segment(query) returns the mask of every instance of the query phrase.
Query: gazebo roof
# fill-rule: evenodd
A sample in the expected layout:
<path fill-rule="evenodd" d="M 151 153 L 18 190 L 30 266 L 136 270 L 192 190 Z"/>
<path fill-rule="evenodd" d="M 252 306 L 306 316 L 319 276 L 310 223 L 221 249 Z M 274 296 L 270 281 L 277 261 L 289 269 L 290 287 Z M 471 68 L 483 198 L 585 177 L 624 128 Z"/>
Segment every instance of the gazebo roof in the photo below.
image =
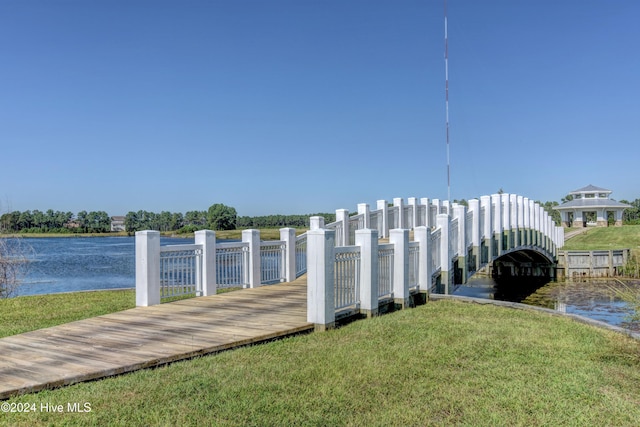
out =
<path fill-rule="evenodd" d="M 609 193 L 613 191 L 599 187 L 594 186 L 590 184 L 590 185 L 587 186 L 573 191 L 568 194 L 579 194 L 587 192 Z"/>
<path fill-rule="evenodd" d="M 614 200 L 603 198 L 579 198 L 581 199 L 576 199 L 566 202 L 559 206 L 554 207 L 553 209 L 560 210 L 579 208 L 602 208 L 623 209 L 631 207 L 630 205 L 619 202 Z"/>

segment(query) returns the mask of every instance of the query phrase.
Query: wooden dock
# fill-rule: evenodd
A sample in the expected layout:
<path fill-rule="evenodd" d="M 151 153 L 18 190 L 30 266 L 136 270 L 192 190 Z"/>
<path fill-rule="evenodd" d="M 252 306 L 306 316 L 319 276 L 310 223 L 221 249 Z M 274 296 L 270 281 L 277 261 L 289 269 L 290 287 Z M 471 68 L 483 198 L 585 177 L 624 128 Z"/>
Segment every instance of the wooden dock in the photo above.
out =
<path fill-rule="evenodd" d="M 115 375 L 164 364 L 311 330 L 315 327 L 307 321 L 306 300 L 307 296 L 306 275 L 294 282 L 189 299 L 148 307 L 141 307 L 12 336 L 0 339 L 0 400 L 12 396 Z"/>

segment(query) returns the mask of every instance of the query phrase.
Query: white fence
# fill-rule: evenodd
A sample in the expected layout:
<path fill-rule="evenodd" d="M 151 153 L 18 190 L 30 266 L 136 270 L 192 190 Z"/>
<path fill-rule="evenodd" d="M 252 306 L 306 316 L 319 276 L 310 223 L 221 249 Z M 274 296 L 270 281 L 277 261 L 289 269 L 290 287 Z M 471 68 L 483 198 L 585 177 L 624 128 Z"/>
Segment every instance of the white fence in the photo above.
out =
<path fill-rule="evenodd" d="M 184 296 L 203 296 L 216 294 L 218 288 L 233 287 L 253 287 L 292 280 L 306 272 L 306 235 L 295 237 L 295 229 L 285 228 L 280 230 L 281 240 L 261 242 L 259 230 L 243 230 L 241 242 L 217 242 L 213 231 L 205 230 L 196 232 L 194 244 L 169 245 L 161 246 L 159 231 L 142 231 L 136 233 L 136 305 L 145 306 L 158 304 L 165 299 Z"/>
<path fill-rule="evenodd" d="M 336 210 L 336 221 L 325 226 L 323 218 L 313 216 L 311 230 L 307 233 L 308 257 L 308 320 L 320 327 L 327 327 L 335 321 L 336 313 L 345 310 L 358 310 L 369 315 L 377 312 L 380 300 L 392 298 L 398 305 L 408 305 L 411 292 L 431 292 L 437 284 L 448 292 L 457 277 L 466 282 L 467 277 L 492 260 L 511 251 L 530 249 L 543 253 L 551 260 L 564 242 L 563 229 L 555 225 L 546 211 L 538 204 L 524 197 L 510 194 L 494 194 L 469 201 L 469 207 L 437 200 L 409 198 L 406 205 L 402 199 L 394 199 L 392 207 L 384 200 L 377 201 L 377 210 L 370 210 L 369 204 L 358 204 L 358 214 L 350 216 L 346 209 Z M 378 237 L 389 238 L 389 244 L 379 244 Z M 413 228 L 414 240 L 409 242 L 409 228 Z"/>

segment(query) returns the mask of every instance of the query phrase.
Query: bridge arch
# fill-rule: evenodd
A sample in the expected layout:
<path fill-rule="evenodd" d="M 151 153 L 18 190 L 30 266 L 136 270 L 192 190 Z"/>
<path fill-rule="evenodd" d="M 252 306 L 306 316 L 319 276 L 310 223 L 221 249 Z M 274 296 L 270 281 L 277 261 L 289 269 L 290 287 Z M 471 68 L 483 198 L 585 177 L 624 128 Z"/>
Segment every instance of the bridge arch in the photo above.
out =
<path fill-rule="evenodd" d="M 555 271 L 556 261 L 552 254 L 540 248 L 534 247 L 517 247 L 507 251 L 492 261 L 489 266 L 489 273 L 497 281 L 509 280 L 515 277 L 537 280 L 552 280 L 555 276 Z"/>

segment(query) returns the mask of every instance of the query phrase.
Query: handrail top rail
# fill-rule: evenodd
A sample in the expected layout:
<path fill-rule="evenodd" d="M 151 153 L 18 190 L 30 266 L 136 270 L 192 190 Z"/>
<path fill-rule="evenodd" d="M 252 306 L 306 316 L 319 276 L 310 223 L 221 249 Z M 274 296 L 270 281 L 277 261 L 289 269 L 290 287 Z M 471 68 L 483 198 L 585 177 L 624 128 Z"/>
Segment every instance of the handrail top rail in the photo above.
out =
<path fill-rule="evenodd" d="M 160 247 L 160 251 L 161 253 L 166 252 L 171 252 L 188 251 L 193 250 L 202 249 L 203 244 L 180 244 L 176 245 L 168 245 L 162 246 Z"/>
<path fill-rule="evenodd" d="M 239 242 L 226 242 L 220 243 L 216 242 L 216 247 L 219 248 L 223 249 L 238 248 L 249 247 L 249 243 L 247 242 L 237 241 Z"/>

